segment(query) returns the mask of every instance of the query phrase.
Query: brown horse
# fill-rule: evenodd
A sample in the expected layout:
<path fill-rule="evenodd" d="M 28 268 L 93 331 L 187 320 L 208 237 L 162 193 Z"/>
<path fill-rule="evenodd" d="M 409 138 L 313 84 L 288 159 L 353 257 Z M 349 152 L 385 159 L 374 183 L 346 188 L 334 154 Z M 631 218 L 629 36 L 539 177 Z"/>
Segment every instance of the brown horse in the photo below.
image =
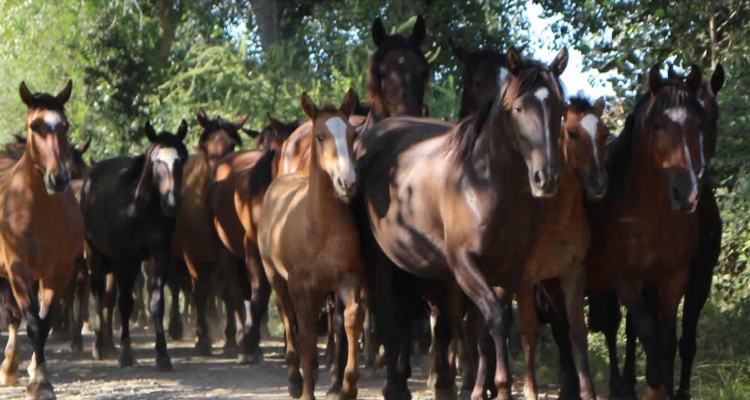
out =
<path fill-rule="evenodd" d="M 176 134 L 164 131 L 158 134 L 148 121 L 145 126 L 145 134 L 151 145 L 138 157 L 116 157 L 101 161 L 91 168 L 81 195 L 81 207 L 86 223 L 86 252 L 99 323 L 93 353 L 96 359 L 108 357 L 112 340 L 112 316 L 114 304 L 106 303 L 107 319 L 104 314 L 105 296 L 113 299 L 115 287 L 120 294 L 118 303 L 121 319 L 121 349 L 119 363 L 122 368 L 132 366 L 135 362 L 129 330 L 130 315 L 133 307 L 133 285 L 141 269 L 141 262 L 149 258 L 154 266 L 154 275 L 149 285 L 151 296 L 150 307 L 155 329 L 156 365 L 159 370 L 168 371 L 173 368 L 167 350 L 163 324 L 164 306 L 163 288 L 171 268 L 171 244 L 176 215 L 180 206 L 183 166 L 188 157 L 187 149 L 183 142 L 188 132 L 187 122 L 183 119 Z"/>
<path fill-rule="evenodd" d="M 0 274 L 9 280 L 16 301 L 28 322 L 27 331 L 35 352 L 29 367 L 30 379 L 27 389 L 27 397 L 44 399 L 55 398 L 53 387 L 47 376 L 44 348 L 49 330 L 49 308 L 52 301 L 67 288 L 73 273 L 75 259 L 80 254 L 84 231 L 84 223 L 73 192 L 69 190 L 71 176 L 65 165 L 70 155 L 67 133 L 69 126 L 64 107 L 72 92 L 72 80 L 56 97 L 45 93 L 31 93 L 23 81 L 20 87 L 21 100 L 27 105 L 26 132 L 27 147 L 21 159 L 11 168 L 0 173 L 0 207 L 5 211 L 0 216 L 0 251 L 2 266 Z M 11 386 L 17 382 L 18 364 L 17 331 L 19 321 L 15 320 L 9 327 L 9 339 L 5 351 L 5 359 L 0 367 L 0 382 Z M 40 281 L 41 300 L 37 302 L 33 287 L 36 280 Z"/>
<path fill-rule="evenodd" d="M 587 400 L 596 398 L 588 363 L 587 331 L 584 318 L 585 270 L 583 263 L 591 240 L 589 224 L 583 201 L 584 189 L 590 199 L 599 199 L 604 196 L 608 181 L 605 166 L 605 143 L 609 133 L 601 118 L 605 106 L 604 99 L 600 97 L 592 106 L 587 99 L 574 97 L 569 100 L 569 107 L 565 115 L 560 143 L 564 162 L 561 188 L 549 204 L 540 230 L 541 234 L 527 262 L 517 294 L 517 298 L 521 319 L 522 342 L 526 356 L 526 378 L 524 389 L 526 399 L 537 399 L 535 368 L 535 352 L 539 331 L 539 325 L 534 302 L 534 285 L 546 279 L 559 278 L 565 301 L 562 313 L 566 313 L 570 326 L 570 337 L 581 383 L 580 398 Z"/>
<path fill-rule="evenodd" d="M 206 318 L 206 307 L 212 284 L 213 277 L 219 269 L 216 264 L 230 259 L 221 253 L 227 251 L 217 236 L 213 223 L 213 214 L 211 208 L 211 191 L 213 187 L 216 167 L 220 159 L 233 152 L 235 147 L 243 143 L 239 132 L 250 114 L 246 115 L 232 122 L 220 118 L 210 119 L 200 107 L 196 114 L 198 123 L 203 129 L 195 154 L 189 157 L 184 167 L 182 195 L 182 204 L 177 214 L 171 248 L 173 257 L 183 260 L 192 283 L 192 296 L 193 304 L 196 309 L 196 349 L 199 355 L 211 355 L 211 345 Z M 180 321 L 179 314 L 170 318 L 170 328 L 173 320 Z M 226 339 L 228 343 L 234 340 L 234 334 Z M 234 268 L 233 264 L 226 268 Z M 236 281 L 229 280 L 229 284 Z"/>
<path fill-rule="evenodd" d="M 378 325 L 385 338 L 388 379 L 382 393 L 388 399 L 408 398 L 408 369 L 396 367 L 397 324 L 404 328 L 403 321 L 394 321 L 390 315 L 394 310 L 390 290 L 390 276 L 385 255 L 400 268 L 424 278 L 455 280 L 481 311 L 496 347 L 498 366 L 495 378 L 502 399 L 510 398 L 510 377 L 503 315 L 504 305 L 512 296 L 520 281 L 525 261 L 535 242 L 545 206 L 535 197 L 552 197 L 561 183 L 558 144 L 564 100 L 559 78 L 567 63 L 567 50 L 561 51 L 549 67 L 533 60 L 523 60 L 516 49 L 512 48 L 506 54 L 508 66 L 501 75 L 497 99 L 487 104 L 479 114 L 456 125 L 435 120 L 401 117 L 384 120 L 363 134 L 358 164 L 361 175 L 362 197 L 357 203 L 359 216 L 369 219 L 369 229 L 362 226 L 360 231 L 368 273 L 368 280 Z M 480 369 L 487 367 L 488 348 L 480 348 Z M 478 380 L 472 397 L 481 399 L 485 385 Z"/>
<path fill-rule="evenodd" d="M 348 348 L 348 358 L 342 382 L 332 368 L 332 383 L 328 393 L 344 399 L 356 399 L 358 377 L 358 339 L 361 334 L 364 315 L 360 293 L 364 277 L 364 265 L 360 256 L 356 224 L 348 205 L 356 187 L 353 155 L 354 127 L 348 121 L 357 103 L 356 94 L 350 90 L 339 109 L 328 103 L 320 110 L 304 92 L 301 99 L 302 108 L 312 121 L 314 140 L 309 170 L 281 176 L 273 181 L 266 192 L 261 220 L 258 226 L 259 248 L 265 271 L 278 298 L 288 342 L 286 357 L 289 374 L 289 392 L 293 398 L 313 399 L 317 374 L 313 370 L 313 359 L 317 357 L 317 340 L 316 325 L 320 311 L 330 291 L 335 291 L 346 304 L 344 315 Z"/>
<path fill-rule="evenodd" d="M 240 362 L 258 363 L 263 355 L 259 347 L 261 322 L 267 311 L 271 288 L 265 275 L 257 249 L 256 233 L 264 193 L 271 181 L 275 176 L 274 165 L 278 163 L 279 153 L 282 144 L 297 127 L 297 123 L 283 124 L 269 116 L 270 126 L 265 128 L 258 136 L 256 142 L 266 150 L 253 150 L 233 153 L 223 158 L 217 166 L 211 204 L 215 229 L 221 241 L 234 257 L 243 261 L 250 288 L 249 307 L 238 305 L 237 314 L 235 319 L 240 327 L 237 332 L 237 342 L 241 343 L 239 358 Z"/>
<path fill-rule="evenodd" d="M 614 291 L 633 317 L 633 326 L 645 349 L 647 357 L 647 398 L 673 397 L 674 354 L 676 350 L 676 313 L 690 274 L 690 262 L 695 254 L 698 237 L 699 219 L 695 211 L 700 195 L 700 181 L 706 169 L 705 156 L 702 147 L 706 113 L 697 96 L 702 83 L 700 71 L 694 67 L 684 84 L 664 80 L 656 64 L 649 72 L 649 93 L 640 100 L 626 122 L 625 128 L 608 149 L 608 165 L 620 164 L 616 174 L 611 173 L 611 191 L 602 203 L 591 205 L 589 213 L 592 223 L 592 245 L 586 260 L 588 289 L 594 291 Z M 658 300 L 651 302 L 646 294 L 653 288 L 659 292 Z M 653 304 L 655 310 L 650 310 L 649 303 Z"/>

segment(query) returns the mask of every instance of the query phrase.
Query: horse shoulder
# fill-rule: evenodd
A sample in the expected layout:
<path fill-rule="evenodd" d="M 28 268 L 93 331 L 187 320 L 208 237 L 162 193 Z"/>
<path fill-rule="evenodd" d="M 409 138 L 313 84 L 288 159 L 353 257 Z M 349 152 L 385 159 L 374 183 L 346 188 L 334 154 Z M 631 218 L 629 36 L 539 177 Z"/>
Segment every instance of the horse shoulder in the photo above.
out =
<path fill-rule="evenodd" d="M 288 265 L 293 264 L 305 257 L 305 234 L 309 229 L 305 215 L 304 202 L 307 191 L 309 179 L 306 173 L 294 173 L 279 177 L 273 181 L 266 192 L 263 202 L 263 212 L 258 227 L 258 233 L 261 242 L 265 245 L 267 253 L 272 253 L 274 259 L 283 260 L 281 264 Z"/>

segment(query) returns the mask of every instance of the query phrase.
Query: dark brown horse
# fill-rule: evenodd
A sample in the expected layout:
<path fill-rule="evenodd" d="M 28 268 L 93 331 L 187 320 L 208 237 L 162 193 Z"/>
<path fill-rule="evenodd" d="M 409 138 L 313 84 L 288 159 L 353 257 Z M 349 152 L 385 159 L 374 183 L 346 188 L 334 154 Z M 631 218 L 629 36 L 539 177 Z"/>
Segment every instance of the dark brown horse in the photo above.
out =
<path fill-rule="evenodd" d="M 171 248 L 172 256 L 184 262 L 192 284 L 192 295 L 193 305 L 196 309 L 196 349 L 199 355 L 211 355 L 211 345 L 206 317 L 206 308 L 214 277 L 218 271 L 226 269 L 224 276 L 229 284 L 236 283 L 236 279 L 230 279 L 235 263 L 219 267 L 219 262 L 227 263 L 231 259 L 222 253 L 227 251 L 219 239 L 213 224 L 213 213 L 211 209 L 211 191 L 213 187 L 216 167 L 220 159 L 233 152 L 235 147 L 243 143 L 239 131 L 245 123 L 249 115 L 244 116 L 232 122 L 220 118 L 210 119 L 200 107 L 196 114 L 198 123 L 203 129 L 195 154 L 189 157 L 184 167 L 182 190 L 182 204 L 177 214 Z M 173 320 L 180 321 L 179 315 L 172 315 L 170 319 L 170 328 Z M 241 304 L 241 298 L 238 291 L 232 291 L 238 298 L 235 302 Z M 227 337 L 227 342 L 233 342 L 236 333 L 232 332 L 231 336 Z M 176 303 L 173 299 L 173 309 Z"/>
<path fill-rule="evenodd" d="M 274 165 L 278 163 L 280 147 L 298 123 L 282 124 L 268 116 L 272 126 L 262 131 L 256 141 L 266 150 L 253 150 L 233 153 L 221 159 L 216 169 L 215 182 L 211 200 L 214 226 L 222 242 L 235 258 L 244 261 L 245 274 L 249 280 L 249 300 L 244 307 L 238 307 L 236 320 L 239 325 L 237 341 L 239 345 L 239 362 L 258 363 L 263 355 L 260 348 L 260 328 L 262 319 L 266 313 L 271 292 L 271 288 L 265 275 L 257 248 L 257 224 L 260 219 L 263 195 L 276 173 Z"/>
<path fill-rule="evenodd" d="M 348 345 L 346 369 L 339 374 L 332 368 L 332 383 L 327 395 L 343 399 L 357 399 L 357 392 L 359 348 L 358 343 L 364 318 L 364 309 L 360 295 L 364 282 L 364 264 L 360 256 L 356 224 L 348 205 L 356 188 L 356 174 L 354 169 L 353 148 L 355 129 L 348 121 L 358 102 L 356 93 L 350 90 L 339 109 L 328 103 L 320 110 L 304 92 L 301 100 L 303 109 L 312 121 L 314 140 L 309 170 L 281 176 L 271 183 L 264 198 L 263 215 L 258 226 L 259 248 L 265 271 L 279 299 L 278 304 L 288 340 L 286 358 L 289 371 L 289 389 L 291 396 L 309 400 L 314 398 L 314 387 L 317 380 L 313 361 L 317 356 L 317 339 L 316 324 L 321 308 L 332 290 L 345 301 L 344 320 Z"/>
<path fill-rule="evenodd" d="M 30 379 L 27 389 L 27 397 L 41 399 L 55 399 L 53 387 L 48 378 L 44 349 L 49 330 L 49 308 L 53 300 L 65 291 L 72 277 L 75 259 L 80 254 L 84 231 L 83 219 L 77 205 L 75 194 L 70 189 L 70 174 L 66 166 L 70 154 L 67 134 L 69 126 L 64 107 L 72 92 L 72 80 L 56 97 L 45 93 L 32 93 L 22 81 L 19 95 L 28 108 L 26 120 L 26 148 L 20 160 L 12 167 L 0 173 L 0 206 L 4 211 L 0 218 L 0 276 L 8 279 L 17 304 L 28 321 L 27 330 L 34 352 L 29 368 Z M 5 358 L 0 368 L 0 383 L 10 385 L 17 383 L 18 369 L 18 355 L 17 334 L 20 318 L 10 318 L 9 337 L 5 352 Z M 38 302 L 33 283 L 38 280 L 41 294 Z M 0 309 L 4 313 L 8 309 Z"/>
<path fill-rule="evenodd" d="M 614 291 L 633 317 L 633 327 L 644 346 L 647 357 L 647 398 L 673 397 L 672 383 L 676 345 L 676 318 L 677 308 L 686 288 L 690 272 L 690 263 L 698 243 L 699 218 L 695 212 L 700 195 L 700 182 L 707 167 L 702 145 L 707 113 L 696 95 L 703 81 L 697 68 L 692 70 L 684 85 L 663 79 L 656 65 L 649 71 L 649 93 L 643 96 L 626 122 L 625 130 L 608 147 L 608 168 L 611 178 L 610 190 L 603 203 L 589 206 L 593 233 L 592 245 L 587 257 L 587 287 L 593 291 Z M 650 302 L 649 290 L 658 290 L 658 301 Z M 596 298 L 592 296 L 592 313 L 597 314 Z"/>
<path fill-rule="evenodd" d="M 394 321 L 388 260 L 411 273 L 424 278 L 455 280 L 481 311 L 496 347 L 498 366 L 495 381 L 504 400 L 510 398 L 510 374 L 503 311 L 519 284 L 526 260 L 536 240 L 544 209 L 543 202 L 534 198 L 552 197 L 559 187 L 561 170 L 558 146 L 564 98 L 558 78 L 567 63 L 567 51 L 563 50 L 548 67 L 534 60 L 523 60 L 516 49 L 511 48 L 506 55 L 508 67 L 501 76 L 496 100 L 487 104 L 479 114 L 456 125 L 435 120 L 401 117 L 384 120 L 363 134 L 358 162 L 362 187 L 361 197 L 357 201 L 358 214 L 368 220 L 360 231 L 368 273 L 368 280 L 378 326 L 384 336 L 388 377 L 383 393 L 387 400 L 410 397 L 407 386 L 408 368 L 397 367 L 398 330 L 406 326 L 402 321 Z M 480 369 L 487 367 L 488 348 L 480 350 Z M 473 398 L 482 398 L 485 385 L 478 379 Z M 453 392 L 444 394 L 455 398 L 455 388 L 444 388 Z"/>
<path fill-rule="evenodd" d="M 112 340 L 112 307 L 108 305 L 106 321 L 104 314 L 105 276 L 114 275 L 119 295 L 119 308 L 121 319 L 121 351 L 119 361 L 121 367 L 133 366 L 135 360 L 130 339 L 129 324 L 133 304 L 132 289 L 143 260 L 150 259 L 154 266 L 154 276 L 149 288 L 151 295 L 150 307 L 156 334 L 156 365 L 159 370 L 167 371 L 173 368 L 167 350 L 163 324 L 164 306 L 163 290 L 170 267 L 170 249 L 176 214 L 180 206 L 183 166 L 189 156 L 183 141 L 188 133 L 187 123 L 183 119 L 176 134 L 164 131 L 158 135 L 148 121 L 145 126 L 145 132 L 150 144 L 144 153 L 137 157 L 116 157 L 101 161 L 92 167 L 81 194 L 81 207 L 86 223 L 86 243 L 87 261 L 91 275 L 93 292 L 96 299 L 99 325 L 94 346 L 94 356 L 98 359 L 108 357 Z"/>

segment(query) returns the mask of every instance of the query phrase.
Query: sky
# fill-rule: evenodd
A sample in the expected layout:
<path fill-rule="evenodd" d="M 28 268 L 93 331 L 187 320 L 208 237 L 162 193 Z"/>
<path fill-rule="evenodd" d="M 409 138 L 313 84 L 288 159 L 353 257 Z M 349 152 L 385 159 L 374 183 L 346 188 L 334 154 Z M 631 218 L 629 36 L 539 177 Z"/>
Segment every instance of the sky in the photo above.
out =
<path fill-rule="evenodd" d="M 610 83 L 604 80 L 608 77 L 593 69 L 583 73 L 583 56 L 579 51 L 569 46 L 569 60 L 566 68 L 561 77 L 569 97 L 581 93 L 593 99 L 600 96 L 613 97 L 615 94 Z M 552 61 L 560 49 L 547 49 L 540 43 L 552 43 L 554 39 L 554 32 L 548 27 L 555 19 L 542 19 L 541 15 L 543 10 L 541 6 L 529 0 L 527 4 L 527 17 L 531 25 L 531 31 L 539 34 L 529 46 L 534 50 L 534 58 L 544 61 Z M 590 78 L 594 78 L 594 86 L 589 82 Z"/>

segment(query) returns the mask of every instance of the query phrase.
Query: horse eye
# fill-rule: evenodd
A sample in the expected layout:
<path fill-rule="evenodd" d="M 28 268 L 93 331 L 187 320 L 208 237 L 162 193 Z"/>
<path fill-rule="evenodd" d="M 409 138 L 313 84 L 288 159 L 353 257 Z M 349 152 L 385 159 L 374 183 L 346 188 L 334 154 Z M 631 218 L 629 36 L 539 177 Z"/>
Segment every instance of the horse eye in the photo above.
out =
<path fill-rule="evenodd" d="M 515 111 L 517 112 L 521 112 L 521 107 L 515 107 Z"/>
<path fill-rule="evenodd" d="M 579 133 L 576 131 L 570 130 L 572 131 L 568 131 L 568 135 L 571 139 L 575 139 L 574 140 L 579 138 Z"/>
<path fill-rule="evenodd" d="M 321 135 L 317 135 L 316 138 L 319 142 L 323 142 L 324 140 L 323 136 Z"/>

